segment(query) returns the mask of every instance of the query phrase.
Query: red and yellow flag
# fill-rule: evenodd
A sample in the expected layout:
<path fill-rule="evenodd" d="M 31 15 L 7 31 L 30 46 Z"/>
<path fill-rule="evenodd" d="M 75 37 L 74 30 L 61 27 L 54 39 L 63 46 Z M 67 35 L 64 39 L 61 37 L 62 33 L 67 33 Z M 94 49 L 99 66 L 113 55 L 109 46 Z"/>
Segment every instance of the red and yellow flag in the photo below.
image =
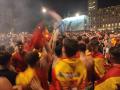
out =
<path fill-rule="evenodd" d="M 101 78 L 100 82 L 99 80 L 95 87 L 95 90 L 119 90 L 120 88 L 120 65 L 116 65 L 114 66 L 105 74 L 103 78 Z"/>

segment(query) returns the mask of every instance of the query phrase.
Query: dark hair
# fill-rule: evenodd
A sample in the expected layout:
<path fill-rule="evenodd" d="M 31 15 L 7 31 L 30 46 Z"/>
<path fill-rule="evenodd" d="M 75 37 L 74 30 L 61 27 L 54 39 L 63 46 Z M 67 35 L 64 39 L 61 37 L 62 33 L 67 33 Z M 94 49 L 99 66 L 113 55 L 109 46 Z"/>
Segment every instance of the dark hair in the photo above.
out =
<path fill-rule="evenodd" d="M 86 45 L 83 43 L 79 43 L 79 49 L 81 52 L 85 52 L 86 50 Z"/>
<path fill-rule="evenodd" d="M 111 47 L 109 51 L 110 55 L 111 53 L 111 58 L 113 59 L 118 63 L 120 63 L 120 46 L 114 46 L 116 47 Z"/>
<path fill-rule="evenodd" d="M 56 46 L 60 44 L 62 44 L 63 40 L 57 40 L 56 42 Z"/>
<path fill-rule="evenodd" d="M 6 51 L 6 49 L 5 45 L 0 45 L 0 49 L 1 53 L 2 51 Z"/>
<path fill-rule="evenodd" d="M 62 44 L 60 43 L 56 45 L 55 49 L 55 53 L 57 57 L 63 56 L 62 55 Z"/>
<path fill-rule="evenodd" d="M 88 37 L 84 37 L 86 38 L 83 38 L 83 40 L 85 43 L 86 44 L 90 43 L 89 42 L 89 38 Z"/>
<path fill-rule="evenodd" d="M 79 52 L 79 46 L 77 41 L 73 39 L 66 38 L 64 41 L 64 46 L 66 55 L 69 57 L 71 57 L 75 55 L 78 50 Z"/>
<path fill-rule="evenodd" d="M 21 41 L 17 41 L 16 44 L 16 46 L 23 45 L 23 42 Z"/>
<path fill-rule="evenodd" d="M 25 60 L 27 63 L 27 65 L 31 65 L 29 66 L 34 67 L 39 60 L 40 59 L 39 54 L 37 51 L 33 51 L 28 53 L 25 55 Z"/>
<path fill-rule="evenodd" d="M 13 46 L 11 46 L 7 48 L 7 51 L 12 54 L 13 52 L 14 54 L 14 50 L 15 50 Z"/>
<path fill-rule="evenodd" d="M 94 37 L 90 40 L 93 41 L 97 41 L 98 39 L 98 37 Z"/>
<path fill-rule="evenodd" d="M 82 39 L 82 36 L 78 36 L 77 39 L 79 41 L 83 40 Z"/>
<path fill-rule="evenodd" d="M 99 42 L 97 40 L 94 40 L 90 41 L 87 47 L 87 48 L 89 51 L 93 51 L 97 48 L 99 48 Z"/>
<path fill-rule="evenodd" d="M 0 52 L 0 65 L 2 65 L 6 66 L 9 62 L 12 55 L 9 53 L 5 51 L 6 52 Z"/>

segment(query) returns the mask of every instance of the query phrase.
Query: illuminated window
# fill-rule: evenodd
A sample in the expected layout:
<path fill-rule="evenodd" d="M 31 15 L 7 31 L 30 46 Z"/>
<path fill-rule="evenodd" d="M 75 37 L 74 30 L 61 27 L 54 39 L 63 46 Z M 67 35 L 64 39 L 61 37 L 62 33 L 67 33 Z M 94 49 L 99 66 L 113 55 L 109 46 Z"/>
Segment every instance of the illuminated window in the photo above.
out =
<path fill-rule="evenodd" d="M 113 26 L 114 26 L 113 22 L 112 25 Z"/>
<path fill-rule="evenodd" d="M 112 25 L 108 24 L 108 28 L 109 27 Z"/>
<path fill-rule="evenodd" d="M 116 12 L 112 12 L 113 16 L 115 13 Z"/>

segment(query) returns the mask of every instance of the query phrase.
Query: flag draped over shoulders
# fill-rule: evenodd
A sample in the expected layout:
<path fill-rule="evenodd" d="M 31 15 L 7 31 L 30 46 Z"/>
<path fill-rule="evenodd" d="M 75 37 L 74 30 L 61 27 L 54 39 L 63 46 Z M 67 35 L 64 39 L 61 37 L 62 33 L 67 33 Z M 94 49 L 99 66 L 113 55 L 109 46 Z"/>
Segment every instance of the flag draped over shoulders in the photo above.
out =
<path fill-rule="evenodd" d="M 104 77 L 101 78 L 97 83 L 95 87 L 95 90 L 120 90 L 117 88 L 120 88 L 120 65 L 116 65 L 112 67 L 104 76 Z"/>
<path fill-rule="evenodd" d="M 68 59 L 62 59 L 58 61 L 54 67 L 52 72 L 54 73 L 52 74 L 54 81 L 53 79 L 54 85 L 53 84 L 54 88 L 58 88 L 57 89 L 53 89 L 53 88 L 49 90 L 61 90 L 61 88 L 64 90 L 68 90 L 74 88 L 78 89 L 80 85 L 82 85 L 85 80 L 86 80 L 86 76 L 87 74 L 86 69 L 83 63 L 78 59 L 70 59 L 72 60 Z"/>
<path fill-rule="evenodd" d="M 36 76 L 35 70 L 29 67 L 23 72 L 20 72 L 17 77 L 16 80 L 16 84 L 19 85 L 25 86 L 29 84 L 33 78 L 35 76 Z"/>
<path fill-rule="evenodd" d="M 104 57 L 101 53 L 97 53 L 93 55 L 94 60 L 95 70 L 98 76 L 101 77 L 104 75 L 106 70 L 105 71 L 105 67 L 104 64 L 105 66 L 105 61 Z"/>

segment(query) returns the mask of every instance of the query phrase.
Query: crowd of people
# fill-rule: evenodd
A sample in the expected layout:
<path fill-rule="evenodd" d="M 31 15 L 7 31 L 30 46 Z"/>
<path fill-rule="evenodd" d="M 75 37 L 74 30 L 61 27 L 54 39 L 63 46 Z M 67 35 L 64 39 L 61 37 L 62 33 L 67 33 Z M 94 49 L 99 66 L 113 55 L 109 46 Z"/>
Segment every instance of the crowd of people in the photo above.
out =
<path fill-rule="evenodd" d="M 26 32 L 19 33 L 15 33 L 11 32 L 6 34 L 0 33 L 0 90 L 120 90 L 120 33 L 115 31 L 91 31 L 67 32 L 61 33 L 57 30 L 50 34 L 44 27 L 43 27 L 38 26 L 35 30 L 33 34 L 30 34 Z"/>

